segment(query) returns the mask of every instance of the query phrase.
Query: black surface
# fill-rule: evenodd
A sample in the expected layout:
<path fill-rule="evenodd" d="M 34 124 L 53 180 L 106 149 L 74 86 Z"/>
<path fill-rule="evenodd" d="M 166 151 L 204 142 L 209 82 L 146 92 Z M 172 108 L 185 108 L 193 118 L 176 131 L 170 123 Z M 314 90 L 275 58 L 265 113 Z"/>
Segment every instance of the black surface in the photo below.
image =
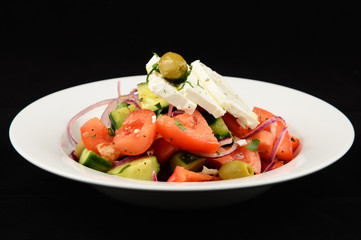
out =
<path fill-rule="evenodd" d="M 361 92 L 360 9 L 355 3 L 301 4 L 284 5 L 249 3 L 233 5 L 217 2 L 201 8 L 192 3 L 186 2 L 177 7 L 170 5 L 166 7 L 160 3 L 152 2 L 145 6 L 143 2 L 124 3 L 113 1 L 89 1 L 85 3 L 60 1 L 56 3 L 48 1 L 13 1 L 0 7 L 1 27 L 0 37 L 1 121 L 2 150 L 0 184 L 0 233 L 3 239 L 35 239 L 42 237 L 53 239 L 92 239 L 119 238 L 131 236 L 137 239 L 150 237 L 161 238 L 263 239 L 268 236 L 289 239 L 361 239 L 361 201 L 360 152 Z M 8 131 L 11 121 L 20 110 L 37 99 L 58 90 L 83 83 L 116 77 L 145 74 L 144 65 L 153 51 L 161 54 L 167 51 L 174 51 L 183 55 L 189 62 L 199 58 L 213 69 L 224 75 L 248 78 L 285 85 L 311 94 L 325 100 L 339 109 L 351 120 L 355 129 L 355 141 L 349 152 L 341 159 L 329 167 L 311 175 L 289 182 L 276 185 L 263 194 L 251 200 L 229 207 L 207 210 L 177 212 L 137 207 L 113 200 L 101 194 L 91 186 L 59 177 L 35 167 L 20 156 L 11 146 L 8 136 Z"/>

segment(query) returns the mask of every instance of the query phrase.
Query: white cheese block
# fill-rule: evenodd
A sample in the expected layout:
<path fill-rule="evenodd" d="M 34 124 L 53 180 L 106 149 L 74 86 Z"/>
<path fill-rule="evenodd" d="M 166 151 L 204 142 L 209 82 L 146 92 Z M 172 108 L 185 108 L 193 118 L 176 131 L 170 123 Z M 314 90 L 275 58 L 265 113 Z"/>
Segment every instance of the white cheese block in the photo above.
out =
<path fill-rule="evenodd" d="M 244 128 L 247 126 L 253 129 L 260 123 L 255 115 L 242 100 L 226 83 L 220 75 L 206 66 L 198 60 L 196 60 L 191 64 L 192 68 L 192 72 L 198 77 L 200 83 L 212 96 L 215 100 L 221 107 L 232 115 L 237 118 L 237 122 Z"/>
<path fill-rule="evenodd" d="M 218 118 L 224 115 L 226 111 L 221 107 L 209 93 L 200 83 L 199 79 L 198 78 L 194 73 L 192 70 L 190 74 L 188 77 L 186 82 L 181 84 L 179 92 L 183 95 L 188 99 L 194 102 L 211 114 L 216 118 Z"/>
<path fill-rule="evenodd" d="M 155 55 L 152 55 L 154 56 L 150 59 L 146 65 L 146 70 L 148 74 L 149 74 L 149 73 L 152 69 L 154 64 L 158 62 L 159 62 L 160 59 L 161 58 Z"/>
<path fill-rule="evenodd" d="M 148 86 L 151 91 L 155 94 L 159 96 L 178 109 L 183 109 L 186 113 L 191 114 L 193 113 L 197 106 L 197 104 L 187 98 L 179 92 L 177 88 L 168 82 L 168 81 L 161 77 L 159 73 L 153 72 L 153 73 L 149 75 L 148 81 Z"/>

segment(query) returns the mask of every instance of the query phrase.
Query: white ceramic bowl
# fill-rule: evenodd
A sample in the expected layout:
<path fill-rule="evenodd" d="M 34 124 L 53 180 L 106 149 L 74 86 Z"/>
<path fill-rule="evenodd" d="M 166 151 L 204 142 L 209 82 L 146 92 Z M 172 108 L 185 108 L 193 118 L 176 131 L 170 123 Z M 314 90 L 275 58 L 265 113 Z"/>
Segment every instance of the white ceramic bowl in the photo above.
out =
<path fill-rule="evenodd" d="M 329 104 L 308 94 L 282 86 L 259 81 L 230 77 L 224 78 L 250 107 L 257 106 L 264 108 L 284 118 L 288 124 L 290 133 L 300 139 L 303 149 L 293 161 L 275 170 L 255 176 L 240 179 L 198 183 L 182 183 L 178 184 L 163 182 L 140 181 L 113 176 L 84 167 L 68 157 L 74 147 L 67 138 L 66 127 L 69 120 L 77 113 L 86 107 L 96 102 L 117 96 L 117 82 L 120 81 L 122 94 L 128 93 L 139 83 L 145 81 L 145 76 L 128 77 L 105 80 L 77 86 L 53 93 L 34 102 L 21 111 L 14 119 L 10 127 L 10 139 L 15 149 L 28 161 L 45 170 L 63 177 L 93 185 L 103 193 L 125 202 L 154 207 L 180 208 L 195 207 L 211 207 L 231 204 L 251 198 L 261 193 L 273 184 L 298 178 L 315 172 L 326 167 L 341 158 L 350 148 L 354 139 L 354 130 L 352 125 L 345 115 Z M 90 112 L 77 121 L 73 129 L 75 133 L 87 119 L 96 116 L 100 116 L 105 107 L 101 107 Z"/>

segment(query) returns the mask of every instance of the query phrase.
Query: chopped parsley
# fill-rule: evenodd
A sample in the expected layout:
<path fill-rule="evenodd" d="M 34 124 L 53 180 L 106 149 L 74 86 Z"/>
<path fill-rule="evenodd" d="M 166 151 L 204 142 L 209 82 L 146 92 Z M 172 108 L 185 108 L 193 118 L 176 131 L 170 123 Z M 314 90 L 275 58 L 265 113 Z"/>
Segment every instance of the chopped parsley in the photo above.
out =
<path fill-rule="evenodd" d="M 252 139 L 252 142 L 248 143 L 246 147 L 248 150 L 254 151 L 258 152 L 258 146 L 260 142 L 260 140 L 258 139 Z"/>
<path fill-rule="evenodd" d="M 118 109 L 129 106 L 129 104 L 125 102 L 121 102 L 117 101 L 117 105 L 116 109 Z"/>
<path fill-rule="evenodd" d="M 114 136 L 115 136 L 115 132 L 113 128 L 108 128 L 108 131 L 109 135 Z"/>
<path fill-rule="evenodd" d="M 186 83 L 189 84 L 193 89 L 194 87 L 191 82 L 187 81 L 186 80 L 178 90 L 179 91 L 184 88 L 184 87 Z"/>
<path fill-rule="evenodd" d="M 120 173 L 124 172 L 127 168 L 131 166 L 131 164 L 128 164 L 124 166 L 119 172 Z"/>
<path fill-rule="evenodd" d="M 160 72 L 159 69 L 159 63 L 157 62 L 158 63 L 154 63 L 151 70 L 148 74 L 146 80 L 146 82 L 150 81 L 148 80 L 150 75 L 153 71 L 155 71 L 159 73 Z"/>
<path fill-rule="evenodd" d="M 175 123 L 182 131 L 185 131 L 186 129 L 182 123 L 178 120 L 176 120 Z"/>

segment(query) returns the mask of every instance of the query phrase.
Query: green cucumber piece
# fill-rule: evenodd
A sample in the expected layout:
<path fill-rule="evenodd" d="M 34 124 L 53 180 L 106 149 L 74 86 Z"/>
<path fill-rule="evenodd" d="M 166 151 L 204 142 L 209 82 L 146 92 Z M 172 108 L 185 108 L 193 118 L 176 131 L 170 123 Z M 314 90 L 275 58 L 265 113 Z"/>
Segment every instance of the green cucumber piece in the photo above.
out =
<path fill-rule="evenodd" d="M 155 156 L 148 156 L 150 157 L 145 157 L 131 161 L 122 165 L 111 168 L 107 173 L 118 176 L 128 178 L 143 180 L 148 180 L 152 181 L 153 179 L 153 170 L 157 175 L 160 170 L 160 166 Z"/>
<path fill-rule="evenodd" d="M 183 151 L 181 151 L 174 154 L 170 157 L 169 162 L 171 172 L 173 172 L 177 165 L 183 167 L 188 170 L 198 172 L 196 171 L 201 171 L 206 160 L 206 158 L 198 157 L 190 153 Z"/>
<path fill-rule="evenodd" d="M 138 94 L 140 102 L 139 106 L 143 109 L 149 109 L 155 112 L 159 111 L 160 109 L 163 113 L 169 106 L 169 103 L 165 100 L 162 98 L 157 96 L 149 89 L 148 84 L 149 83 L 145 82 L 137 85 L 138 90 Z"/>
<path fill-rule="evenodd" d="M 208 124 L 211 128 L 214 134 L 218 141 L 228 138 L 232 137 L 231 133 L 229 130 L 222 117 L 216 118 L 212 117 L 214 116 L 205 111 L 201 112 L 201 113 L 206 120 Z"/>
<path fill-rule="evenodd" d="M 131 112 L 136 110 L 138 108 L 134 107 L 136 106 L 132 104 L 131 105 L 119 108 L 109 113 L 109 117 L 111 124 L 111 128 L 114 130 L 119 129 L 122 125 L 125 119 L 129 116 Z"/>
<path fill-rule="evenodd" d="M 79 163 L 90 168 L 103 172 L 106 172 L 112 165 L 112 163 L 98 155 L 92 151 L 85 148 L 84 148 L 80 156 Z"/>

